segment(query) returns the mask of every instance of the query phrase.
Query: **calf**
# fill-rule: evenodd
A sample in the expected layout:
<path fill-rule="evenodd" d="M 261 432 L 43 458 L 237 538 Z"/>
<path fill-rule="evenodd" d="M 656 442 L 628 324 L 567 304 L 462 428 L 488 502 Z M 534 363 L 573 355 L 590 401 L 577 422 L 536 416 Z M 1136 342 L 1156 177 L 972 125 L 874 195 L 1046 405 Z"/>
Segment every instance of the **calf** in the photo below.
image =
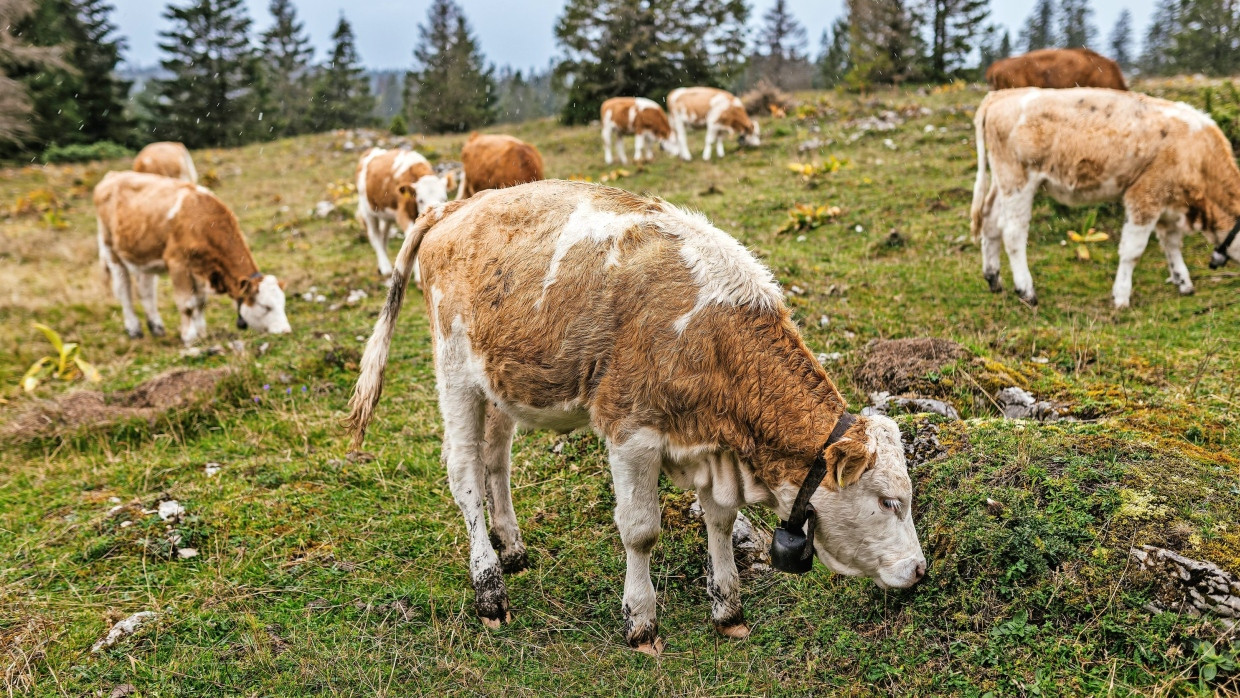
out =
<path fill-rule="evenodd" d="M 1116 62 L 1086 48 L 1040 49 L 1018 56 L 1001 59 L 995 62 L 987 69 L 985 77 L 992 90 L 1028 87 L 1055 88 L 1092 87 L 1128 90 L 1122 72 Z"/>
<path fill-rule="evenodd" d="M 676 88 L 669 94 L 667 102 L 673 128 L 677 134 L 682 159 L 691 160 L 685 126 L 702 127 L 706 129 L 705 147 L 702 158 L 709 161 L 713 144 L 719 157 L 724 156 L 722 133 L 736 134 L 743 143 L 753 146 L 760 144 L 758 123 L 751 120 L 741 100 L 727 91 L 709 87 Z"/>
<path fill-rule="evenodd" d="M 981 239 L 984 275 L 992 291 L 1001 291 L 999 248 L 1001 238 L 1007 252 L 1016 291 L 1027 303 L 1037 302 L 1026 258 L 1027 237 L 1034 194 L 1042 187 L 1059 202 L 1075 206 L 1122 200 L 1127 214 L 1119 245 L 1119 265 L 1113 288 L 1114 305 L 1120 309 L 1130 304 L 1133 268 L 1155 231 L 1166 254 L 1171 279 L 1182 294 L 1192 293 L 1194 288 L 1180 251 L 1184 233 L 1191 228 L 1202 230 L 1216 247 L 1212 267 L 1240 254 L 1235 232 L 1240 226 L 1240 176 L 1228 141 L 1210 117 L 1189 106 L 1134 93 L 1103 89 L 1046 90 L 1027 88 L 989 93 L 975 115 L 978 164 L 972 207 L 972 233 Z M 994 175 L 986 188 L 987 165 Z"/>
<path fill-rule="evenodd" d="M 641 162 L 644 152 L 647 159 L 653 159 L 655 141 L 659 141 L 666 152 L 679 153 L 679 147 L 665 112 L 656 102 L 645 98 L 615 97 L 604 102 L 600 110 L 604 148 L 605 162 L 610 165 L 613 159 L 613 134 L 634 135 L 634 161 Z M 621 162 L 628 164 L 622 138 L 616 137 L 614 148 Z"/>
<path fill-rule="evenodd" d="M 463 170 L 457 196 L 458 199 L 468 198 L 479 191 L 509 187 L 524 183 L 542 180 L 544 176 L 543 158 L 535 147 L 511 136 L 472 133 L 461 152 Z"/>
<path fill-rule="evenodd" d="M 198 176 L 189 152 L 181 142 L 155 142 L 144 147 L 134 159 L 133 171 L 161 175 L 190 182 L 197 183 Z"/>
<path fill-rule="evenodd" d="M 395 323 L 416 254 L 426 293 L 450 489 L 465 519 L 477 613 L 492 628 L 509 619 L 509 601 L 501 572 L 517 572 L 528 565 L 510 493 L 510 451 L 515 424 L 566 431 L 590 425 L 606 442 L 616 496 L 615 518 L 628 558 L 623 600 L 626 642 L 639 650 L 659 652 L 650 558 L 660 530 L 659 475 L 664 472 L 678 487 L 696 489 L 704 511 L 708 540 L 707 589 L 716 630 L 730 638 L 747 636 L 730 536 L 737 510 L 747 504 L 765 504 L 788 520 L 778 534 L 780 561 L 808 570 L 814 554 L 835 573 L 870 576 L 882 588 L 911 586 L 924 575 L 925 564 L 912 519 L 911 489 L 898 427 L 887 417 L 855 417 L 797 332 L 772 274 L 739 243 L 698 215 L 608 186 L 551 180 L 490 192 L 434 209 L 420 218 L 398 254 L 392 288 L 365 352 L 351 406 L 351 429 L 358 448 L 378 401 Z M 483 511 L 490 512 L 490 539 Z"/>
<path fill-rule="evenodd" d="M 444 179 L 436 175 L 426 158 L 414 151 L 371 148 L 362 155 L 356 169 L 358 200 L 357 216 L 366 226 L 368 238 L 376 254 L 379 273 L 385 277 L 390 276 L 392 268 L 386 252 L 386 247 L 393 223 L 405 232 L 411 227 L 421 211 L 432 205 L 447 202 L 447 186 Z"/>
<path fill-rule="evenodd" d="M 284 284 L 274 276 L 259 272 L 234 215 L 213 193 L 199 186 L 158 175 L 130 172 L 109 172 L 94 189 L 100 258 L 122 307 L 125 329 L 132 338 L 142 337 L 142 329 L 131 298 L 130 277 L 133 273 L 151 334 L 161 336 L 165 333 L 156 298 L 156 274 L 166 272 L 171 278 L 176 305 L 181 314 L 181 339 L 188 345 L 205 335 L 205 300 L 208 287 L 233 299 L 237 305 L 239 329 L 249 327 L 277 334 L 291 331 L 285 311 Z"/>

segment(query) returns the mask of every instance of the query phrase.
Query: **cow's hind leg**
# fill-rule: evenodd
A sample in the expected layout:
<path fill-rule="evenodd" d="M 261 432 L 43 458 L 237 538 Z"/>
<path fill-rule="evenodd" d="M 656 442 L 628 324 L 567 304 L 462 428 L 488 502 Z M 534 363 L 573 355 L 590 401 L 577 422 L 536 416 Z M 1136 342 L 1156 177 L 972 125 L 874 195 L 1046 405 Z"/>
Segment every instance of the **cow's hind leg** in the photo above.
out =
<path fill-rule="evenodd" d="M 608 441 L 609 456 L 616 498 L 615 519 L 626 551 L 627 567 L 623 598 L 624 632 L 627 643 L 636 650 L 657 655 L 663 648 L 663 641 L 658 637 L 655 590 L 650 577 L 651 552 L 658 539 L 661 523 L 661 514 L 657 488 L 662 459 L 659 447 L 638 436 L 620 444 Z"/>
<path fill-rule="evenodd" d="M 1182 246 L 1185 229 L 1174 223 L 1165 225 L 1160 223 L 1156 230 L 1166 258 L 1169 274 L 1168 282 L 1174 284 L 1182 295 L 1190 295 L 1194 293 L 1195 289 L 1182 255 Z"/>
<path fill-rule="evenodd" d="M 379 220 L 377 215 L 368 212 L 363 218 L 367 229 L 367 237 L 376 254 L 379 274 L 388 278 L 393 270 L 386 251 L 388 232 L 388 227 L 386 221 Z"/>
<path fill-rule="evenodd" d="M 127 334 L 132 338 L 141 338 L 143 334 L 141 327 L 141 322 L 134 308 L 131 283 L 129 269 L 125 264 L 114 261 L 109 261 L 108 266 L 113 293 L 122 305 L 123 323 Z"/>
<path fill-rule="evenodd" d="M 1119 246 L 1119 263 L 1113 287 L 1113 300 L 1116 308 L 1121 309 L 1129 306 L 1131 297 L 1133 272 L 1137 261 L 1143 253 L 1155 226 L 1155 221 L 1144 221 L 1130 210 L 1122 230 Z"/>
<path fill-rule="evenodd" d="M 738 512 L 733 508 L 721 506 L 708 496 L 700 496 L 699 501 L 703 511 L 707 534 L 709 561 L 706 574 L 707 594 L 710 599 L 713 624 L 717 631 L 726 637 L 738 639 L 747 637 L 750 631 L 744 619 L 740 593 L 740 581 L 735 563 L 732 536 L 733 527 Z"/>
<path fill-rule="evenodd" d="M 138 294 L 147 318 L 147 326 L 153 336 L 162 337 L 167 333 L 158 309 L 157 294 L 157 282 L 158 278 L 154 273 L 136 272 L 135 279 Z"/>
<path fill-rule="evenodd" d="M 484 507 L 486 476 L 483 462 L 485 398 L 467 375 L 468 349 L 451 346 L 464 340 L 464 332 L 447 339 L 438 347 L 437 368 L 440 406 L 444 423 L 445 457 L 450 489 L 465 521 L 470 543 L 470 579 L 475 592 L 475 606 L 478 616 L 486 626 L 494 628 L 511 619 L 508 597 L 498 557 L 488 538 Z"/>
<path fill-rule="evenodd" d="M 1000 192 L 996 204 L 999 208 L 998 216 L 1003 241 L 1008 257 L 1016 293 L 1025 302 L 1034 306 L 1037 302 L 1027 258 L 1028 230 L 1031 218 L 1033 201 L 1039 182 L 1029 182 L 1023 188 L 1007 194 Z"/>
<path fill-rule="evenodd" d="M 484 434 L 483 458 L 486 470 L 486 488 L 490 519 L 490 541 L 497 553 L 503 572 L 509 574 L 521 572 L 528 567 L 527 553 L 521 537 L 511 495 L 510 476 L 511 452 L 515 423 L 512 417 L 492 404 L 487 407 Z"/>
<path fill-rule="evenodd" d="M 998 221 L 998 188 L 993 184 L 987 193 L 984 201 L 981 219 L 980 241 L 981 245 L 983 274 L 991 292 L 996 293 L 1002 291 L 1002 285 L 1000 277 L 1000 254 L 1002 247 L 1002 230 Z"/>

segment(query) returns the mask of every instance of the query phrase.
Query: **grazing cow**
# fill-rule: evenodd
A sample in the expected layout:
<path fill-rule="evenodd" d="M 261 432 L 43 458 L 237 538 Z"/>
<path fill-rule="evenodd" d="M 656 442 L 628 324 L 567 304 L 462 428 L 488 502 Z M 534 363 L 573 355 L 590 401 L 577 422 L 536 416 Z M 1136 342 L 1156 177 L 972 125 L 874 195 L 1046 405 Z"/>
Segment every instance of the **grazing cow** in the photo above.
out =
<path fill-rule="evenodd" d="M 999 242 L 1006 248 L 1016 292 L 1030 304 L 1037 301 L 1026 257 L 1027 236 L 1034 194 L 1042 187 L 1059 202 L 1076 206 L 1122 200 L 1127 214 L 1119 245 L 1119 265 L 1113 288 L 1114 305 L 1119 308 L 1129 306 L 1133 268 L 1155 230 L 1166 255 L 1171 279 L 1183 295 L 1194 291 L 1181 251 L 1183 234 L 1191 228 L 1200 230 L 1217 246 L 1212 267 L 1240 255 L 1234 232 L 1240 225 L 1240 175 L 1228 140 L 1208 116 L 1190 106 L 1134 93 L 1103 89 L 1046 90 L 1026 88 L 993 92 L 985 97 L 975 116 L 978 164 L 972 207 L 972 233 L 981 237 L 984 275 L 993 291 L 1001 291 Z M 992 173 L 990 187 L 986 187 L 987 165 Z"/>
<path fill-rule="evenodd" d="M 133 171 L 161 175 L 187 181 L 193 183 L 197 183 L 198 176 L 190 154 L 186 147 L 181 142 L 155 142 L 144 147 L 134 159 Z"/>
<path fill-rule="evenodd" d="M 135 339 L 142 336 L 141 324 L 133 306 L 129 276 L 133 274 L 152 336 L 161 336 L 165 333 L 156 298 L 157 273 L 166 272 L 171 278 L 176 305 L 181 315 L 181 337 L 187 346 L 206 334 L 204 311 L 207 287 L 236 301 L 239 329 L 250 327 L 276 334 L 291 332 L 285 309 L 284 283 L 272 275 L 259 272 L 233 212 L 206 188 L 162 176 L 132 172 L 109 172 L 94 189 L 100 258 L 122 308 L 126 332 Z"/>
<path fill-rule="evenodd" d="M 479 191 L 509 187 L 524 183 L 542 180 L 544 176 L 543 158 L 535 147 L 511 136 L 472 133 L 462 149 L 461 156 L 463 170 L 456 199 L 468 198 Z"/>
<path fill-rule="evenodd" d="M 729 133 L 737 136 L 745 145 L 756 146 L 760 144 L 758 123 L 751 120 L 741 100 L 727 91 L 709 87 L 677 88 L 670 93 L 667 100 L 669 114 L 680 145 L 681 157 L 685 160 L 691 159 L 685 126 L 702 127 L 706 129 L 705 147 L 702 158 L 709 161 L 713 144 L 719 157 L 724 156 L 722 133 Z"/>
<path fill-rule="evenodd" d="M 665 151 L 679 154 L 679 147 L 672 131 L 667 115 L 659 105 L 651 100 L 639 97 L 615 97 L 604 102 L 600 110 L 604 148 L 605 162 L 610 165 L 613 159 L 613 134 L 634 135 L 634 161 L 641 162 L 644 152 L 647 159 L 654 159 L 654 142 L 659 141 Z M 622 137 L 615 137 L 614 149 L 621 163 L 628 164 Z"/>
<path fill-rule="evenodd" d="M 418 220 L 397 257 L 392 287 L 367 347 L 351 406 L 350 426 L 357 449 L 379 399 L 389 348 L 412 264 L 422 266 L 444 431 L 443 449 L 451 491 L 464 516 L 470 541 L 470 574 L 480 618 L 491 628 L 509 619 L 509 601 L 501 572 L 516 572 L 528 565 L 510 493 L 510 451 L 515 424 L 566 431 L 590 425 L 607 443 L 616 497 L 615 519 L 628 557 L 623 599 L 626 641 L 640 651 L 659 652 L 650 559 L 660 529 L 659 476 L 663 472 L 679 487 L 696 489 L 704 511 L 708 540 L 707 588 L 715 628 L 729 638 L 747 635 L 730 535 L 741 506 L 761 502 L 788 519 L 776 539 L 795 538 L 796 571 L 808 571 L 813 553 L 835 573 L 869 576 L 881 587 L 909 587 L 924 575 L 925 562 L 913 523 L 911 492 L 899 431 L 892 419 L 848 415 L 844 400 L 797 333 L 772 274 L 735 240 L 699 215 L 615 188 L 577 182 L 547 181 L 482 194 L 433 209 Z M 484 512 L 490 511 L 490 539 Z"/>
<path fill-rule="evenodd" d="M 362 155 L 356 169 L 358 200 L 357 216 L 366 226 L 368 238 L 376 254 L 379 273 L 385 277 L 390 276 L 392 267 L 385 249 L 394 223 L 403 232 L 409 229 L 420 213 L 432 205 L 448 201 L 447 186 L 444 179 L 436 175 L 426 158 L 411 150 L 390 150 L 371 148 Z"/>
<path fill-rule="evenodd" d="M 990 65 L 985 76 L 992 90 L 998 90 L 1027 87 L 1055 88 L 1092 87 L 1128 90 L 1118 63 L 1087 48 L 1066 49 L 1040 49 L 1018 56 L 1001 59 Z"/>

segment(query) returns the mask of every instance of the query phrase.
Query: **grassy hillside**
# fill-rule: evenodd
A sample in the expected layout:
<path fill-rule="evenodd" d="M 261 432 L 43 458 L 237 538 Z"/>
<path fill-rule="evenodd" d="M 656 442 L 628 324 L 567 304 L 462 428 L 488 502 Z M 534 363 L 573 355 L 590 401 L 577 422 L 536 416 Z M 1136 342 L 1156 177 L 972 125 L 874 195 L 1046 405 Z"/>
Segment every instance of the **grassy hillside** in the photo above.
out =
<path fill-rule="evenodd" d="M 175 337 L 129 341 L 98 266 L 90 188 L 106 171 L 129 163 L 17 168 L 0 173 L 0 207 L 12 208 L 0 225 L 0 419 L 12 426 L 35 402 L 15 387 L 28 365 L 51 349 L 30 323 L 45 322 L 81 344 L 111 394 L 172 369 L 234 369 L 203 401 L 94 428 L 25 429 L 0 446 L 0 680 L 11 693 L 104 695 L 128 682 L 145 695 L 431 694 L 787 695 L 844 693 L 920 695 L 1205 694 L 1237 691 L 1234 639 L 1207 619 L 1146 610 L 1159 592 L 1130 562 L 1129 547 L 1153 543 L 1240 574 L 1240 310 L 1237 266 L 1211 272 L 1204 238 L 1188 238 L 1185 252 L 1198 294 L 1181 298 L 1165 280 L 1167 267 L 1153 242 L 1136 270 L 1132 310 L 1110 308 L 1120 210 L 1103 207 L 1094 226 L 1113 235 L 1079 262 L 1064 236 L 1087 225 L 1087 213 L 1037 200 L 1029 252 L 1040 306 L 985 290 L 978 248 L 968 240 L 968 211 L 975 165 L 971 117 L 982 92 L 967 90 L 812 96 L 798 115 L 763 123 L 764 145 L 707 163 L 660 159 L 610 183 L 697 209 L 748 245 L 774 270 L 813 351 L 841 355 L 825 366 L 857 410 L 866 402 L 852 377 L 867 341 L 932 335 L 957 341 L 973 353 L 923 381 L 960 410 L 965 421 L 939 423 L 940 450 L 912 470 L 918 527 L 930 566 L 928 579 L 910 591 L 890 592 L 818 569 L 801 578 L 758 573 L 742 589 L 754 635 L 742 642 L 723 641 L 710 628 L 704 531 L 685 511 L 693 498 L 664 484 L 664 532 L 652 561 L 667 652 L 657 660 L 626 649 L 620 631 L 624 553 L 610 516 L 614 502 L 602 445 L 592 434 L 521 433 L 514 456 L 514 494 L 532 569 L 509 580 L 515 623 L 490 633 L 474 618 L 467 576 L 467 540 L 438 458 L 440 434 L 424 308 L 418 296 L 405 305 L 383 401 L 363 458 L 350 459 L 339 423 L 384 287 L 347 199 L 357 153 L 340 150 L 344 136 L 325 135 L 194 154 L 199 171 L 239 216 L 262 269 L 287 280 L 293 335 L 265 337 L 235 330 L 231 303 L 210 299 L 208 342 L 225 350 L 186 356 Z M 508 130 L 540 147 L 553 178 L 606 176 L 597 131 L 537 121 Z M 1002 420 L 991 401 L 996 390 L 1012 383 L 1067 405 L 1080 421 L 1039 424 Z M 109 650 L 89 652 L 113 621 L 148 609 L 160 618 Z M 811 231 L 778 233 L 795 204 L 839 206 L 839 214 Z M 140 510 L 176 498 L 188 512 L 174 530 Z M 454 159 L 464 138 L 420 138 L 418 148 L 433 159 Z M 806 183 L 786 166 L 831 161 L 841 166 Z M 324 220 L 310 215 L 317 200 L 345 202 L 347 213 Z M 170 533 L 200 552 L 190 560 L 171 556 Z M 891 131 L 862 130 L 887 110 L 897 114 Z M 176 326 L 167 280 L 159 285 L 165 322 Z M 74 388 L 51 382 L 35 393 L 48 400 Z M 904 417 L 908 435 L 927 432 L 925 418 Z"/>

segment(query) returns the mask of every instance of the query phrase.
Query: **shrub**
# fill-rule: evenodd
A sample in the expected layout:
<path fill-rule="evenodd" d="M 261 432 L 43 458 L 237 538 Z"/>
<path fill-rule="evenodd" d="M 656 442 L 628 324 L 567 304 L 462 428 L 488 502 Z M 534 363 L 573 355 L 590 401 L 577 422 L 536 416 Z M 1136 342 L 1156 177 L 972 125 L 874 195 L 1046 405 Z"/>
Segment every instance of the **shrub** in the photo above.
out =
<path fill-rule="evenodd" d="M 766 115 L 780 113 L 785 113 L 794 107 L 796 103 L 792 96 L 763 77 L 755 87 L 741 96 L 742 102 L 750 115 Z"/>
<path fill-rule="evenodd" d="M 93 144 L 75 144 L 63 146 L 52 144 L 43 152 L 40 158 L 43 163 L 67 163 L 126 158 L 132 157 L 134 153 L 126 147 L 110 141 L 101 141 Z"/>
<path fill-rule="evenodd" d="M 408 134 L 408 126 L 406 120 L 403 115 L 398 113 L 392 119 L 389 126 L 390 133 L 395 136 L 403 136 Z"/>

